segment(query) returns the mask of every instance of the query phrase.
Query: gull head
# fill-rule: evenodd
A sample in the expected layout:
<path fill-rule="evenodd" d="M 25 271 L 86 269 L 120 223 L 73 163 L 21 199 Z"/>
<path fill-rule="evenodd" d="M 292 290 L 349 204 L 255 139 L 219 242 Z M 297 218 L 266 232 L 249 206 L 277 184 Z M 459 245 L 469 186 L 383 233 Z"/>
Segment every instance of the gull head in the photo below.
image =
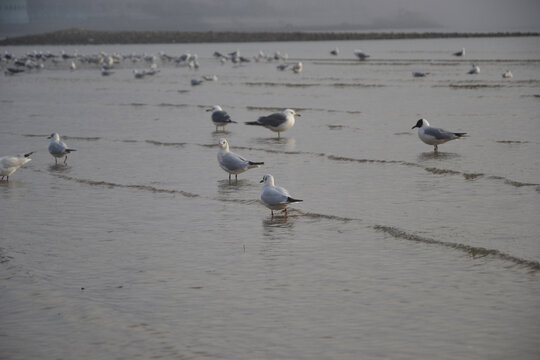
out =
<path fill-rule="evenodd" d="M 296 116 L 300 117 L 301 115 L 297 113 L 292 109 L 287 109 L 283 111 L 283 113 L 285 116 L 292 115 L 293 117 Z"/>
<path fill-rule="evenodd" d="M 274 179 L 272 175 L 268 174 L 266 176 L 265 174 L 260 182 L 260 183 L 264 183 L 264 186 L 274 186 Z"/>
<path fill-rule="evenodd" d="M 228 142 L 225 138 L 221 138 L 219 141 L 219 147 L 220 149 L 228 151 L 229 150 L 229 146 Z"/>
<path fill-rule="evenodd" d="M 411 129 L 418 128 L 422 128 L 424 126 L 429 126 L 429 124 L 427 120 L 422 118 L 417 121 L 416 125 L 411 128 Z"/>
<path fill-rule="evenodd" d="M 214 105 L 213 107 L 206 110 L 207 112 L 211 112 L 222 111 L 222 110 L 221 106 L 217 105 Z"/>
<path fill-rule="evenodd" d="M 53 133 L 47 138 L 50 139 L 54 139 L 55 141 L 59 141 L 60 139 L 60 135 L 57 133 Z"/>

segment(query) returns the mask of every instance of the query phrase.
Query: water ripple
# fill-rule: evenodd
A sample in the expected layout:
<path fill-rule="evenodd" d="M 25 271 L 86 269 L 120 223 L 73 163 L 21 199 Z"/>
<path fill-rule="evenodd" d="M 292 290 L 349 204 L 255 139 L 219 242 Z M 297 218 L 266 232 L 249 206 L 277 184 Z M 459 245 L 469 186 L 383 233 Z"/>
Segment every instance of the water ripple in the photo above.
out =
<path fill-rule="evenodd" d="M 468 245 L 460 243 L 448 242 L 438 240 L 424 237 L 406 232 L 395 227 L 382 225 L 374 225 L 372 228 L 376 231 L 385 233 L 395 238 L 407 240 L 422 243 L 442 246 L 465 252 L 469 254 L 474 258 L 484 257 L 489 256 L 514 263 L 518 265 L 524 266 L 534 271 L 540 271 L 540 262 L 519 258 L 495 249 L 490 249 Z"/>

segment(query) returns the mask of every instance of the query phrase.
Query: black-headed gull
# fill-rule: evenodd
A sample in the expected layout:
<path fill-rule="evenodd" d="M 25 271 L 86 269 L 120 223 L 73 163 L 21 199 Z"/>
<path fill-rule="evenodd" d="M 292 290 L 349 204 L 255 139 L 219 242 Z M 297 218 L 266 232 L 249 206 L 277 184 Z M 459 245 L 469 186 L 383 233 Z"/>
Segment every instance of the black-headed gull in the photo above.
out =
<path fill-rule="evenodd" d="M 57 159 L 60 158 L 65 157 L 64 164 L 66 164 L 67 160 L 67 155 L 71 153 L 72 151 L 76 151 L 76 149 L 68 148 L 68 146 L 60 139 L 60 135 L 57 133 L 53 133 L 47 138 L 51 140 L 48 149 L 49 153 L 55 158 L 55 164 L 57 164 Z"/>
<path fill-rule="evenodd" d="M 274 113 L 267 116 L 259 117 L 258 121 L 248 122 L 244 124 L 251 125 L 257 125 L 262 126 L 270 130 L 278 133 L 278 138 L 280 137 L 280 133 L 289 129 L 294 126 L 295 122 L 295 116 L 301 116 L 292 109 L 287 109 L 280 113 Z"/>
<path fill-rule="evenodd" d="M 418 128 L 418 135 L 421 140 L 426 144 L 434 146 L 434 151 L 437 152 L 438 150 L 438 145 L 448 142 L 448 141 L 458 139 L 466 135 L 466 133 L 459 133 L 451 132 L 444 130 L 440 128 L 431 127 L 429 123 L 426 119 L 419 119 L 416 124 L 411 129 Z"/>
<path fill-rule="evenodd" d="M 5 177 L 8 182 L 9 180 L 9 176 L 13 174 L 16 170 L 31 160 L 29 157 L 33 152 L 25 154 L 21 154 L 13 156 L 8 156 L 0 157 L 0 172 L 1 180 L 4 180 Z"/>
<path fill-rule="evenodd" d="M 273 217 L 273 210 L 283 210 L 286 216 L 287 212 L 287 207 L 289 204 L 298 203 L 304 200 L 296 199 L 292 198 L 287 190 L 274 184 L 274 179 L 272 175 L 266 174 L 260 182 L 264 183 L 261 191 L 260 198 L 262 202 L 265 206 L 271 210 L 271 214 Z"/>
<path fill-rule="evenodd" d="M 235 175 L 235 179 L 237 182 L 237 175 L 246 171 L 253 168 L 258 168 L 265 163 L 263 162 L 255 162 L 247 160 L 241 156 L 229 151 L 229 145 L 227 139 L 221 138 L 219 142 L 219 151 L 217 156 L 218 162 L 221 168 L 229 174 L 229 181 L 230 183 L 232 173 Z"/>
<path fill-rule="evenodd" d="M 216 127 L 216 132 L 218 131 L 218 127 L 222 127 L 223 132 L 225 130 L 225 126 L 231 123 L 236 123 L 236 121 L 231 120 L 231 119 L 228 113 L 224 111 L 223 110 L 220 105 L 215 105 L 210 109 L 205 110 L 209 112 L 211 111 L 212 112 L 211 117 L 213 123 Z"/>

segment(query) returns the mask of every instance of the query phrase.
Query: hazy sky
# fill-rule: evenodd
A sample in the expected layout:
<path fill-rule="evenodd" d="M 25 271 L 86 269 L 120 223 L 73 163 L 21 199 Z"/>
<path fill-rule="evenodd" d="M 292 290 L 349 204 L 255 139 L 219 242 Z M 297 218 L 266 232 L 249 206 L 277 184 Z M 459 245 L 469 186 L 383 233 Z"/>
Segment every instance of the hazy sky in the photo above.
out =
<path fill-rule="evenodd" d="M 235 31 L 350 30 L 369 30 L 460 31 L 540 31 L 540 0 L 257 0 L 50 0 L 27 0 L 28 12 L 32 23 L 28 25 L 17 25 L 2 23 L 0 29 L 4 34 L 24 27 L 24 32 L 42 32 L 76 27 L 88 29 L 111 30 L 158 30 Z M 0 0 L 1 3 L 18 0 Z"/>

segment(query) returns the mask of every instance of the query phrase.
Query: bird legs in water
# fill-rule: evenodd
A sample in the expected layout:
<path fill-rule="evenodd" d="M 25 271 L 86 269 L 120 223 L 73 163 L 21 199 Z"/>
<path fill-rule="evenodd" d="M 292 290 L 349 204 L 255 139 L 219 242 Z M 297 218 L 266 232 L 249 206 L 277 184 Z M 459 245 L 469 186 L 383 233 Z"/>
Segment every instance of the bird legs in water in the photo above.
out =
<path fill-rule="evenodd" d="M 438 145 L 434 145 L 434 152 L 437 153 L 438 151 Z"/>
<path fill-rule="evenodd" d="M 285 215 L 286 217 L 287 215 L 287 208 L 283 209 L 282 211 Z M 274 215 L 274 211 L 272 210 L 271 210 L 271 216 L 273 219 Z"/>
<path fill-rule="evenodd" d="M 233 174 L 229 174 L 229 185 L 231 182 L 231 175 Z M 235 182 L 237 185 L 237 174 L 235 174 Z"/>

